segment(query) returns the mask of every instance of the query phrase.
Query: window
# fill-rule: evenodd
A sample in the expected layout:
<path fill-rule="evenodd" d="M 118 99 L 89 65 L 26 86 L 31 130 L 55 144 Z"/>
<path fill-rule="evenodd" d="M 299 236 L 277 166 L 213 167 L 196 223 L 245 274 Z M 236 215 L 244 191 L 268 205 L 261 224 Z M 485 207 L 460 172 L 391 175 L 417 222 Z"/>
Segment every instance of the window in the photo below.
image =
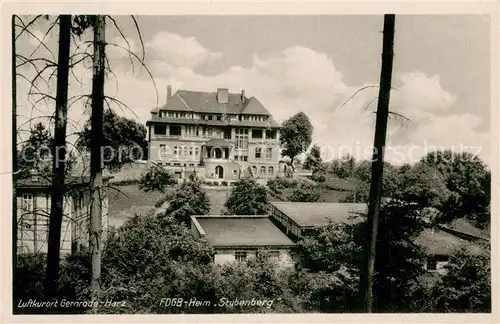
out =
<path fill-rule="evenodd" d="M 266 173 L 266 170 L 265 166 L 261 166 L 260 170 L 260 174 L 263 175 Z"/>
<path fill-rule="evenodd" d="M 193 147 L 191 146 L 189 150 L 189 155 L 192 156 L 193 154 Z"/>
<path fill-rule="evenodd" d="M 188 155 L 188 148 L 189 147 L 185 146 L 183 148 L 183 155 L 186 156 Z"/>
<path fill-rule="evenodd" d="M 164 125 L 155 125 L 154 128 L 154 134 L 157 135 L 166 135 L 166 126 Z"/>
<path fill-rule="evenodd" d="M 245 163 L 248 159 L 248 157 L 247 156 L 243 156 L 243 161 L 245 161 Z"/>
<path fill-rule="evenodd" d="M 237 170 L 233 170 L 233 176 L 236 177 L 238 172 Z"/>
<path fill-rule="evenodd" d="M 261 139 L 262 137 L 263 131 L 259 129 L 253 129 L 252 132 L 252 138 Z"/>
<path fill-rule="evenodd" d="M 199 148 L 197 147 L 195 147 L 195 156 L 198 156 L 199 154 Z"/>
<path fill-rule="evenodd" d="M 176 126 L 172 125 L 170 128 L 170 135 L 175 136 L 181 136 L 181 128 L 180 126 Z"/>
<path fill-rule="evenodd" d="M 219 121 L 221 121 L 221 116 L 216 116 L 216 119 Z"/>
<path fill-rule="evenodd" d="M 33 195 L 30 193 L 23 193 L 22 198 L 22 206 L 23 210 L 32 212 L 33 210 Z"/>
<path fill-rule="evenodd" d="M 266 148 L 266 159 L 272 159 L 272 148 Z"/>
<path fill-rule="evenodd" d="M 239 128 L 238 130 L 237 128 L 235 132 L 236 148 L 245 148 L 245 150 L 248 146 L 248 129 L 244 128 Z"/>
<path fill-rule="evenodd" d="M 160 144 L 159 152 L 159 156 L 161 157 L 165 157 L 167 154 L 166 149 L 166 145 L 164 144 Z"/>
<path fill-rule="evenodd" d="M 209 115 L 208 118 L 208 120 L 212 120 L 213 116 L 211 115 Z"/>
<path fill-rule="evenodd" d="M 178 149 L 178 147 L 176 146 L 174 146 L 174 155 L 177 156 L 179 154 Z"/>
<path fill-rule="evenodd" d="M 266 139 L 276 139 L 276 130 L 267 130 L 266 133 Z"/>
<path fill-rule="evenodd" d="M 260 148 L 256 148 L 255 151 L 255 157 L 256 159 L 260 159 L 262 155 L 262 149 Z"/>
<path fill-rule="evenodd" d="M 192 163 L 188 165 L 190 166 L 189 167 L 195 168 L 193 167 L 196 166 Z"/>
<path fill-rule="evenodd" d="M 271 175 L 275 174 L 274 173 L 274 169 L 273 166 L 269 166 L 268 170 L 268 174 Z"/>
<path fill-rule="evenodd" d="M 246 260 L 247 258 L 248 253 L 245 251 L 238 251 L 236 252 L 235 253 L 235 257 L 236 261 L 242 262 Z"/>

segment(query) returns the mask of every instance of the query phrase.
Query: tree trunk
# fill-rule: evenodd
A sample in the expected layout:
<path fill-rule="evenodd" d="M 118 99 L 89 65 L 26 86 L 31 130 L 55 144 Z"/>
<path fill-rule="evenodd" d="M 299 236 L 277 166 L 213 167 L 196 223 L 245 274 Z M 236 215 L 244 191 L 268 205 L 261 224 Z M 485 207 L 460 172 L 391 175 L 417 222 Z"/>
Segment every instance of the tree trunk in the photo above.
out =
<path fill-rule="evenodd" d="M 61 239 L 61 229 L 63 213 L 63 202 L 65 187 L 66 132 L 67 118 L 68 84 L 70 45 L 71 19 L 71 15 L 59 15 L 59 22 L 60 27 L 59 38 L 56 105 L 55 117 L 54 146 L 52 149 L 53 157 L 53 167 L 50 220 L 49 229 L 47 265 L 45 284 L 45 294 L 48 299 L 55 298 L 58 288 Z"/>
<path fill-rule="evenodd" d="M 92 269 L 91 278 L 91 289 L 92 297 L 98 299 L 100 294 L 101 256 L 102 244 L 101 240 L 102 230 L 102 209 L 103 187 L 102 171 L 103 167 L 102 162 L 101 149 L 102 145 L 104 93 L 105 59 L 105 16 L 98 15 L 95 20 L 94 31 L 94 50 L 93 63 L 94 63 L 92 91 L 91 137 L 90 140 L 91 162 L 90 172 L 91 174 L 91 187 L 92 193 L 90 217 L 90 248 Z"/>
<path fill-rule="evenodd" d="M 365 258 L 363 267 L 361 268 L 360 287 L 360 294 L 364 312 L 371 312 L 373 301 L 372 287 L 376 252 L 376 243 L 382 193 L 382 186 L 384 159 L 384 151 L 385 147 L 389 106 L 392 74 L 395 19 L 395 15 L 387 13 L 384 17 L 383 46 L 381 73 L 375 131 L 371 181 L 369 197 L 367 239 L 367 244 L 365 247 Z"/>

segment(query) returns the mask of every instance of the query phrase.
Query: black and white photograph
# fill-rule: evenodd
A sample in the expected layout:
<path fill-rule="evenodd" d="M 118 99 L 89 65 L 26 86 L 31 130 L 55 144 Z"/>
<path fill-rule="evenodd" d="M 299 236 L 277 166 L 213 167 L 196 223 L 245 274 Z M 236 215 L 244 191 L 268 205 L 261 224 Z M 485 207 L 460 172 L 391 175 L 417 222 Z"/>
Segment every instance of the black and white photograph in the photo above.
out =
<path fill-rule="evenodd" d="M 11 133 L 4 129 L 2 179 L 13 190 L 4 200 L 4 264 L 13 275 L 3 288 L 10 291 L 12 303 L 3 307 L 14 316 L 31 315 L 184 315 L 409 313 L 418 314 L 470 313 L 492 315 L 492 254 L 499 225 L 491 216 L 497 168 L 498 103 L 494 96 L 498 68 L 492 57 L 496 17 L 487 13 L 411 14 L 390 11 L 370 14 L 244 14 L 147 14 L 53 14 L 9 14 L 10 28 L 3 55 L 4 82 L 10 82 L 12 106 Z"/>

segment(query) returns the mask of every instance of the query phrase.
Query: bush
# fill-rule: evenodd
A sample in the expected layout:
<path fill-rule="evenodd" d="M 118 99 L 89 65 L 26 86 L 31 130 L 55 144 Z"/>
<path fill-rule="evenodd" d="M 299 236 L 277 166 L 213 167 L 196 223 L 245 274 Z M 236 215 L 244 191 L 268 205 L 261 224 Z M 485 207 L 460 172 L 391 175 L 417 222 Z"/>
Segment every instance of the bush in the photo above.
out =
<path fill-rule="evenodd" d="M 228 182 L 226 181 L 222 181 L 221 184 L 223 186 L 227 186 L 228 184 Z"/>
<path fill-rule="evenodd" d="M 43 288 L 46 268 L 46 253 L 24 253 L 18 255 L 17 261 L 18 261 L 14 275 L 14 281 L 13 285 L 14 295 L 14 313 L 23 314 L 64 313 L 83 313 L 88 309 L 75 307 L 43 308 L 33 308 L 17 307 L 21 301 L 35 300 L 40 302 L 46 301 Z M 60 267 L 60 271 L 59 286 L 56 297 L 59 300 L 64 299 L 71 301 L 87 300 L 89 296 L 90 268 L 89 270 L 90 262 L 88 251 L 83 251 L 65 257 L 61 262 Z"/>
<path fill-rule="evenodd" d="M 166 188 L 177 183 L 175 177 L 168 172 L 162 166 L 153 165 L 147 173 L 143 175 L 139 181 L 139 188 L 147 192 L 150 191 L 155 191 L 164 192 Z"/>
<path fill-rule="evenodd" d="M 303 183 L 293 190 L 292 195 L 289 197 L 290 201 L 297 202 L 316 202 L 318 201 L 320 197 L 320 193 L 315 186 Z"/>
<path fill-rule="evenodd" d="M 167 192 L 166 193 L 166 194 L 159 199 L 155 204 L 155 208 L 160 208 L 165 202 L 169 200 L 173 197 L 174 191 L 172 190 Z"/>
<path fill-rule="evenodd" d="M 316 172 L 314 172 L 311 178 L 312 180 L 317 182 L 322 183 L 326 181 L 326 177 L 324 173 Z"/>

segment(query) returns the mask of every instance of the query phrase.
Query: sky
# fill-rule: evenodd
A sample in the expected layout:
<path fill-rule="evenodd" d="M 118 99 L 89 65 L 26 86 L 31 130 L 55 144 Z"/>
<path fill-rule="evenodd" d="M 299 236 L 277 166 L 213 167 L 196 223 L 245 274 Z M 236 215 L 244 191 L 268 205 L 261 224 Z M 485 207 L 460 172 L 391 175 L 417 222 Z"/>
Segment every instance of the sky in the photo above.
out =
<path fill-rule="evenodd" d="M 134 58 L 130 59 L 125 48 L 129 48 L 141 57 L 141 42 L 131 16 L 114 17 L 114 22 L 108 19 L 106 39 L 109 44 L 106 50 L 113 73 L 106 82 L 106 95 L 117 99 L 130 108 L 111 103 L 118 113 L 145 123 L 154 107 L 165 103 L 167 85 L 172 85 L 174 93 L 177 89 L 211 91 L 223 87 L 237 93 L 244 89 L 247 96 L 255 96 L 280 123 L 301 110 L 308 115 L 314 127 L 313 142 L 322 148 L 323 159 L 329 160 L 350 153 L 358 159 L 370 158 L 373 145 L 374 121 L 381 60 L 383 16 L 378 15 L 261 16 L 139 16 L 137 20 L 145 50 L 145 64 L 151 75 Z M 413 163 L 432 148 L 463 150 L 479 155 L 486 163 L 490 164 L 490 23 L 481 15 L 396 15 L 394 48 L 395 52 L 390 109 L 393 113 L 388 123 L 386 158 L 396 164 Z M 52 104 L 37 103 L 35 113 L 30 111 L 37 97 L 29 96 L 26 82 L 18 81 L 21 119 L 54 109 Z M 89 62 L 75 66 L 70 87 L 70 95 L 90 93 L 91 67 Z M 78 129 L 88 118 L 88 109 L 80 102 L 70 108 L 71 127 Z M 30 35 L 23 35 L 18 42 L 18 52 L 30 54 L 39 42 Z M 45 38 L 43 43 L 57 54 L 57 26 Z M 51 20 L 34 24 L 32 30 L 34 35 L 44 35 Z M 88 32 L 73 43 L 72 53 L 79 51 L 92 34 Z M 48 57 L 48 51 L 43 47 L 38 49 L 35 55 Z M 32 67 L 24 66 L 22 71 L 32 77 L 35 73 Z M 350 100 L 351 96 L 362 87 L 366 87 Z M 48 87 L 53 93 L 54 85 Z"/>

